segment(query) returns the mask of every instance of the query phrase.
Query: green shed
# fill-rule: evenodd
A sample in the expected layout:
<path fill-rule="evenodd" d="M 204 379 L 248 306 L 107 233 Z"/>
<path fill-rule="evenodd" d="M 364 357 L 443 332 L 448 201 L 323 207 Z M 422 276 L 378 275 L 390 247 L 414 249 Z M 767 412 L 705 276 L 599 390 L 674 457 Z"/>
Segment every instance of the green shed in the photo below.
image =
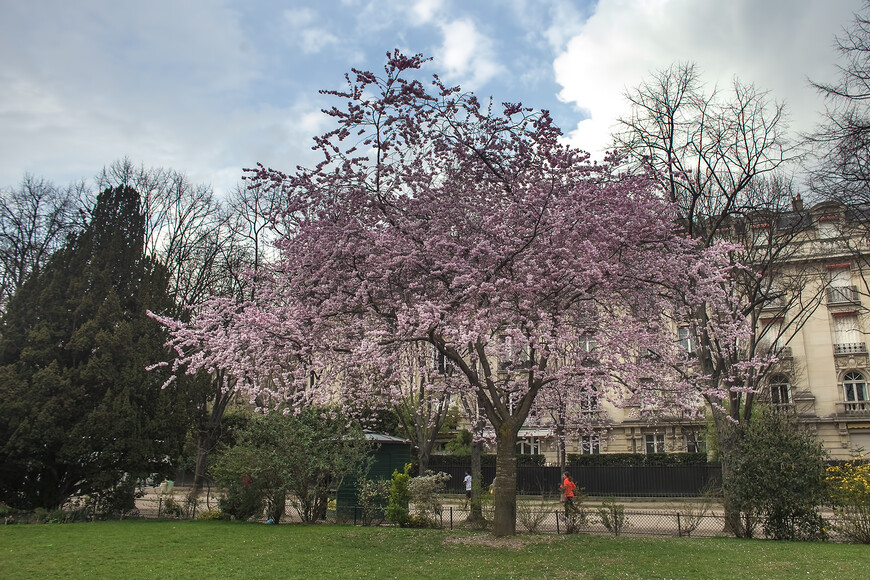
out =
<path fill-rule="evenodd" d="M 409 440 L 384 434 L 367 432 L 365 436 L 367 440 L 373 443 L 373 459 L 367 478 L 376 480 L 391 479 L 394 471 L 402 472 L 406 464 L 411 462 L 411 456 L 412 446 Z M 337 518 L 353 520 L 355 515 L 355 508 L 358 504 L 358 488 L 356 479 L 344 479 L 337 492 L 336 505 L 336 514 Z"/>

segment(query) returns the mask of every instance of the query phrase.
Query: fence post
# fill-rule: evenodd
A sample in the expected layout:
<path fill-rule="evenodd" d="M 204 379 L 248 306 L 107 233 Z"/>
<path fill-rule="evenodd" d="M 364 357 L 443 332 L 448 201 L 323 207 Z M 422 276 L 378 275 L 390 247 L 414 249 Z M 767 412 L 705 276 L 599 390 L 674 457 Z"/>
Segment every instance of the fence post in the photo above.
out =
<path fill-rule="evenodd" d="M 450 511 L 450 530 L 453 530 L 453 508 L 451 505 L 449 509 Z"/>
<path fill-rule="evenodd" d="M 679 512 L 678 511 L 676 515 L 677 519 L 678 533 L 678 537 L 682 537 L 681 528 L 681 517 Z"/>
<path fill-rule="evenodd" d="M 560 518 L 559 520 L 560 515 L 559 511 L 554 511 L 555 517 L 556 517 L 556 521 L 557 535 L 561 534 L 560 533 Z"/>
<path fill-rule="evenodd" d="M 162 506 L 162 497 L 161 495 L 158 499 L 158 512 L 157 517 L 159 518 L 161 514 Z"/>

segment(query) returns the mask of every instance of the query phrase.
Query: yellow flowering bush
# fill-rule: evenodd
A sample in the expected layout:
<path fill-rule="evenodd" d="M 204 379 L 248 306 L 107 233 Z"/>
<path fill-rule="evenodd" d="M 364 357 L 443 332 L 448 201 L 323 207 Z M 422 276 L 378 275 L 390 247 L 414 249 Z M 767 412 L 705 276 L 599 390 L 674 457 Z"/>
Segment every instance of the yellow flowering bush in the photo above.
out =
<path fill-rule="evenodd" d="M 838 465 L 828 467 L 826 471 L 826 479 L 835 514 L 834 528 L 850 540 L 859 543 L 870 544 L 870 464 L 862 455 L 854 460 Z"/>

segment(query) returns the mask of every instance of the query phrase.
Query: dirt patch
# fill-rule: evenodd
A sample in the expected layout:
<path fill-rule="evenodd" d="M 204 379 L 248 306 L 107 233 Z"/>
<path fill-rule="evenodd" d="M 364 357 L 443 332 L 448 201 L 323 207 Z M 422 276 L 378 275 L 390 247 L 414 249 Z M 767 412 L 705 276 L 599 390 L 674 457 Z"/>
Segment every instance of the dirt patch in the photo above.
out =
<path fill-rule="evenodd" d="M 559 541 L 563 541 L 563 537 L 559 536 L 520 536 L 500 537 L 484 534 L 479 535 L 457 536 L 450 536 L 444 539 L 444 544 L 458 544 L 518 550 L 530 545 L 549 544 Z"/>

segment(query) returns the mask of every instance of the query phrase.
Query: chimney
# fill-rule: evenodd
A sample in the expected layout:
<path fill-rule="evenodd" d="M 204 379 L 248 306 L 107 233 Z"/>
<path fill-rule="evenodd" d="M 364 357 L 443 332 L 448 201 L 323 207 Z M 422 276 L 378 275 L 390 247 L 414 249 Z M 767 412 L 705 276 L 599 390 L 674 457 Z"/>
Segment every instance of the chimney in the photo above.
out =
<path fill-rule="evenodd" d="M 799 212 L 803 210 L 803 201 L 799 192 L 796 196 L 792 198 L 792 206 L 794 211 Z"/>

